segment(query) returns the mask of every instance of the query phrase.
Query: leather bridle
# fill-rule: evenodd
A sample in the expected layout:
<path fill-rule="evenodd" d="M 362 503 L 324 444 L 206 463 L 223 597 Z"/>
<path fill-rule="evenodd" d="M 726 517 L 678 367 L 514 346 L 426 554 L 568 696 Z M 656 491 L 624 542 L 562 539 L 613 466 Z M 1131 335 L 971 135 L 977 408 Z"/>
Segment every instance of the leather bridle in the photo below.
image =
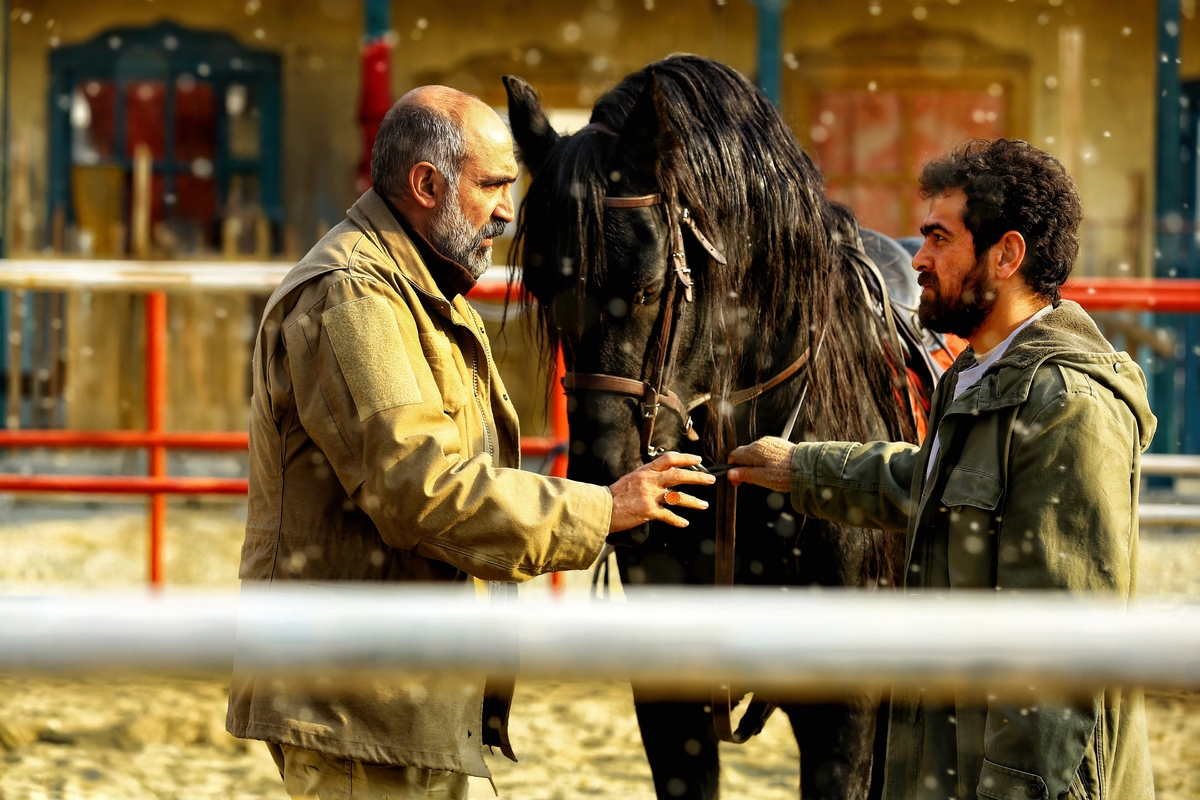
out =
<path fill-rule="evenodd" d="M 686 226 L 713 260 L 722 265 L 728 264 L 725 256 L 698 227 L 685 205 L 677 213 L 660 192 L 645 195 L 605 197 L 604 207 L 625 209 L 665 206 L 670 233 L 666 284 L 651 370 L 646 381 L 606 374 L 567 372 L 561 382 L 568 393 L 578 390 L 593 391 L 630 397 L 641 402 L 641 450 L 644 459 L 652 459 L 665 452 L 666 448 L 654 446 L 653 439 L 658 415 L 664 407 L 678 416 L 688 440 L 697 441 L 698 435 L 690 412 L 714 398 L 710 391 L 685 400 L 670 388 L 679 344 L 679 322 L 684 306 L 694 301 L 694 284 L 684 248 L 683 230 Z M 810 360 L 807 349 L 801 356 L 771 378 L 753 386 L 730 393 L 726 399 L 731 406 L 743 404 L 778 386 L 796 374 Z M 608 131 L 603 128 L 588 126 L 592 130 Z"/>

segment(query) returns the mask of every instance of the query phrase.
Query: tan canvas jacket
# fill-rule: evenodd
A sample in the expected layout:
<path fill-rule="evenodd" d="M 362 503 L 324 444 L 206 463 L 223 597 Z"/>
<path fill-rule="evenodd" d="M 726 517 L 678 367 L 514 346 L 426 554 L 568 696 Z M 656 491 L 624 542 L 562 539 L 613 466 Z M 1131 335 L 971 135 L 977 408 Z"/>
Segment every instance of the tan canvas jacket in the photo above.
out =
<path fill-rule="evenodd" d="M 357 581 L 467 581 L 469 575 L 495 581 L 521 581 L 551 570 L 587 568 L 603 548 L 612 511 L 608 489 L 519 471 L 519 424 L 491 355 L 482 320 L 459 293 L 447 300 L 408 235 L 379 196 L 369 189 L 287 277 L 268 302 L 254 351 L 248 520 L 240 573 L 243 581 L 319 583 Z M 235 669 L 226 724 L 232 734 L 373 762 L 490 775 L 481 755 L 483 681 L 417 679 L 402 685 L 386 680 L 333 688 L 318 695 L 276 677 L 256 679 Z"/>

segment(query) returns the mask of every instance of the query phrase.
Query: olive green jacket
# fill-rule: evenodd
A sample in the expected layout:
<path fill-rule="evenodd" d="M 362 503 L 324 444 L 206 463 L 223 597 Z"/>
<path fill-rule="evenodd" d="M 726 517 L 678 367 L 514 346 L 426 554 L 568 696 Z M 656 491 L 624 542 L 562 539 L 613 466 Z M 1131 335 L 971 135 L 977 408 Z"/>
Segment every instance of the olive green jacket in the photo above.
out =
<path fill-rule="evenodd" d="M 606 488 L 519 471 L 519 424 L 493 360 L 483 323 L 461 294 L 446 298 L 411 238 L 378 195 L 370 189 L 288 275 L 266 306 L 253 357 L 248 518 L 240 574 L 243 581 L 311 583 L 346 596 L 360 582 L 457 581 L 470 592 L 469 576 L 496 581 L 521 581 L 548 571 L 589 567 L 604 546 L 611 514 L 611 496 Z M 250 674 L 235 668 L 226 724 L 232 734 L 369 762 L 489 775 L 481 753 L 484 680 L 416 676 L 404 682 L 380 678 L 311 691 L 311 681 Z M 489 725 L 502 725 L 506 706 Z"/>
<path fill-rule="evenodd" d="M 952 398 L 959 373 L 976 362 L 968 349 L 941 380 L 933 397 L 929 436 L 921 447 L 900 443 L 809 443 L 797 445 L 793 457 L 792 504 L 800 513 L 882 530 L 907 530 L 906 593 L 970 590 L 1051 590 L 1132 598 L 1136 588 L 1140 454 L 1148 447 L 1157 423 L 1148 406 L 1144 374 L 1126 353 L 1116 353 L 1077 304 L 1066 301 L 1019 333 L 999 361 L 956 400 Z M 1135 800 L 1154 797 L 1142 692 L 1111 686 L 1091 699 L 1034 696 L 1024 699 L 959 696 L 954 704 L 936 705 L 910 693 L 894 693 L 889 731 L 885 797 L 894 800 L 921 798 L 1105 798 Z M 940 451 L 927 481 L 926 475 L 933 430 L 940 436 Z"/>

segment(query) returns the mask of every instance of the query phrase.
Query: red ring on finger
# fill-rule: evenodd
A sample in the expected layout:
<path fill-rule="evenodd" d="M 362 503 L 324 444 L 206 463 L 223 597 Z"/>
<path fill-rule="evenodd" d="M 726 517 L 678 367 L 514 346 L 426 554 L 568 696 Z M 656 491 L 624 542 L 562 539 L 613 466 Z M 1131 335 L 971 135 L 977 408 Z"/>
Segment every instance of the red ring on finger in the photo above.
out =
<path fill-rule="evenodd" d="M 663 500 L 664 505 L 679 505 L 682 501 L 682 495 L 677 491 L 671 490 L 664 493 Z"/>

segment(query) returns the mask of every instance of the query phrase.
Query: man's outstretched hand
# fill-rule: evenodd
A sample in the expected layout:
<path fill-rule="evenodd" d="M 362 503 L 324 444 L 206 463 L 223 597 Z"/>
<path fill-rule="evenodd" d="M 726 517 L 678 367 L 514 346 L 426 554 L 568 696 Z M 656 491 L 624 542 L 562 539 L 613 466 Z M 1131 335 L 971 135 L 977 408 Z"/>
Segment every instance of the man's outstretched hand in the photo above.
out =
<path fill-rule="evenodd" d="M 701 456 L 669 452 L 622 477 L 610 487 L 613 503 L 609 533 L 623 531 L 653 520 L 663 521 L 676 527 L 687 527 L 689 521 L 671 512 L 670 505 L 701 510 L 708 508 L 708 503 L 684 493 L 671 491 L 672 487 L 682 484 L 709 485 L 715 482 L 715 476 L 685 468 L 701 464 Z"/>
<path fill-rule="evenodd" d="M 765 437 L 750 444 L 735 449 L 729 456 L 729 463 L 743 465 L 729 470 L 727 474 L 729 480 L 735 484 L 749 483 L 787 494 L 791 491 L 791 461 L 795 445 L 787 440 L 777 437 Z"/>

